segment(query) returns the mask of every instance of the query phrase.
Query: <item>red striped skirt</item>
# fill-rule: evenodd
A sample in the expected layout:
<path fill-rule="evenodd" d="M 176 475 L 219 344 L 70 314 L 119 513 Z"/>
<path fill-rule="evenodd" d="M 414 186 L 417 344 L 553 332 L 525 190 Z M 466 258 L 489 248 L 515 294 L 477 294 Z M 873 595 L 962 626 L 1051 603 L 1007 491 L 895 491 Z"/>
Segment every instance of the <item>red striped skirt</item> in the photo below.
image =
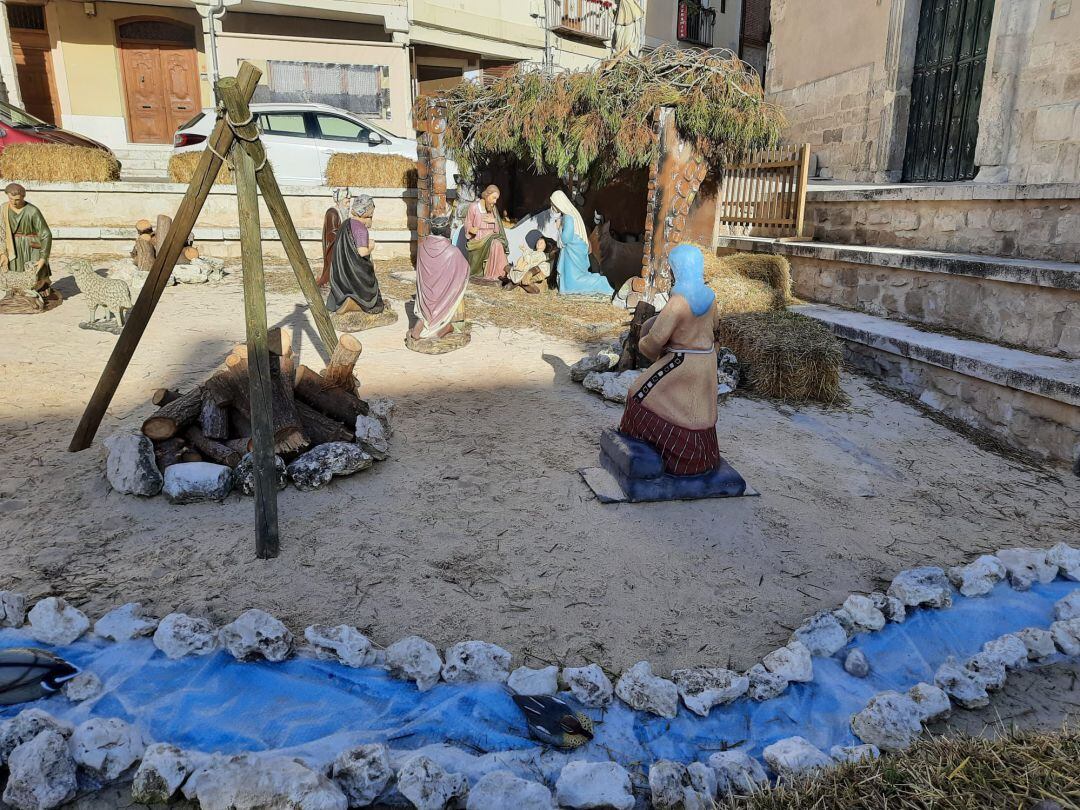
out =
<path fill-rule="evenodd" d="M 661 455 L 666 473 L 674 475 L 697 475 L 717 468 L 722 461 L 715 428 L 692 430 L 673 424 L 654 413 L 634 397 L 629 397 L 619 428 L 621 432 L 654 446 Z"/>

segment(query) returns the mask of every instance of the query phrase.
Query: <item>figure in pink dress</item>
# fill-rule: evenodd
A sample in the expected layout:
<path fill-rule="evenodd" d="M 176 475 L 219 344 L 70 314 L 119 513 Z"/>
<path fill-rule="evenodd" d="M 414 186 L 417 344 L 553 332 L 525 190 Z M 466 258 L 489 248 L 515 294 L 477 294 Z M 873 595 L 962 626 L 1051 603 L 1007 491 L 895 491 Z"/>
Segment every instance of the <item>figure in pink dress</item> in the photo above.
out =
<path fill-rule="evenodd" d="M 470 206 L 465 222 L 465 228 L 468 239 L 467 248 L 469 256 L 470 275 L 476 278 L 491 283 L 498 283 L 506 277 L 509 264 L 507 256 L 509 247 L 497 207 L 500 191 L 495 185 L 489 185 L 483 192 L 478 200 Z"/>

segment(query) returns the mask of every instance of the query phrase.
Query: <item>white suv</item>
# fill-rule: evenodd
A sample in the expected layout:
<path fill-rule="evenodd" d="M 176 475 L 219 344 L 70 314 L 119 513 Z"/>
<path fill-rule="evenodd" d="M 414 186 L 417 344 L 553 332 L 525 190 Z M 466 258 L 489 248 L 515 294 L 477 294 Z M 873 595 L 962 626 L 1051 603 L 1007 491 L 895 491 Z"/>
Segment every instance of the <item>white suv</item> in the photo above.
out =
<path fill-rule="evenodd" d="M 400 155 L 415 160 L 417 156 L 416 142 L 390 133 L 367 120 L 345 110 L 317 103 L 266 103 L 250 105 L 277 179 L 284 185 L 324 185 L 326 168 L 331 155 L 335 153 L 371 153 Z M 197 152 L 203 150 L 216 122 L 215 110 L 205 109 L 178 129 L 174 137 L 174 153 Z M 457 165 L 447 160 L 447 186 L 456 189 Z"/>

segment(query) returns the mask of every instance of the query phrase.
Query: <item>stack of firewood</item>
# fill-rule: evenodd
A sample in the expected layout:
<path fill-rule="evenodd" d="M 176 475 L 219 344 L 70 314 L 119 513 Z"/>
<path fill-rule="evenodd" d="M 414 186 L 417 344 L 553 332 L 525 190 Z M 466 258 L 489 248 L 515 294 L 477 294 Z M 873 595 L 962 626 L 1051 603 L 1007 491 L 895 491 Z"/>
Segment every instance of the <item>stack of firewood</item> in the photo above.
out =
<path fill-rule="evenodd" d="M 145 219 L 140 219 L 135 224 L 138 237 L 130 253 L 132 259 L 139 270 L 149 272 L 172 224 L 172 217 L 162 214 L 157 216 L 156 225 Z M 198 249 L 194 247 L 192 238 L 189 234 L 179 259 L 180 263 L 192 262 L 200 256 Z"/>
<path fill-rule="evenodd" d="M 159 409 L 143 422 L 142 432 L 153 441 L 160 471 L 179 462 L 205 461 L 235 467 L 252 448 L 247 345 L 235 346 L 221 369 L 200 385 L 182 394 L 169 389 L 156 389 L 151 400 Z M 327 367 L 321 374 L 303 365 L 295 366 L 288 329 L 273 329 L 269 335 L 272 405 L 275 452 L 286 460 L 325 442 L 354 442 L 357 417 L 368 414 L 368 404 L 358 397 L 354 368 L 363 347 L 352 335 L 342 335 Z"/>

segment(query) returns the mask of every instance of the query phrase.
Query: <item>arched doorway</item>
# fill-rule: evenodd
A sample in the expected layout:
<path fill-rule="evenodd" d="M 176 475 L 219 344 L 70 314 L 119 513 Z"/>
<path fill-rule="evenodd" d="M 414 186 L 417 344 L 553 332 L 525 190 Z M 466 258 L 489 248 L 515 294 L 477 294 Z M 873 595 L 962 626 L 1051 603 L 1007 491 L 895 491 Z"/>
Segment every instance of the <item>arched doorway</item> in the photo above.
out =
<path fill-rule="evenodd" d="M 127 112 L 128 135 L 131 143 L 170 143 L 178 126 L 192 117 L 201 107 L 194 27 L 172 20 L 149 18 L 122 20 L 117 25 Z"/>

